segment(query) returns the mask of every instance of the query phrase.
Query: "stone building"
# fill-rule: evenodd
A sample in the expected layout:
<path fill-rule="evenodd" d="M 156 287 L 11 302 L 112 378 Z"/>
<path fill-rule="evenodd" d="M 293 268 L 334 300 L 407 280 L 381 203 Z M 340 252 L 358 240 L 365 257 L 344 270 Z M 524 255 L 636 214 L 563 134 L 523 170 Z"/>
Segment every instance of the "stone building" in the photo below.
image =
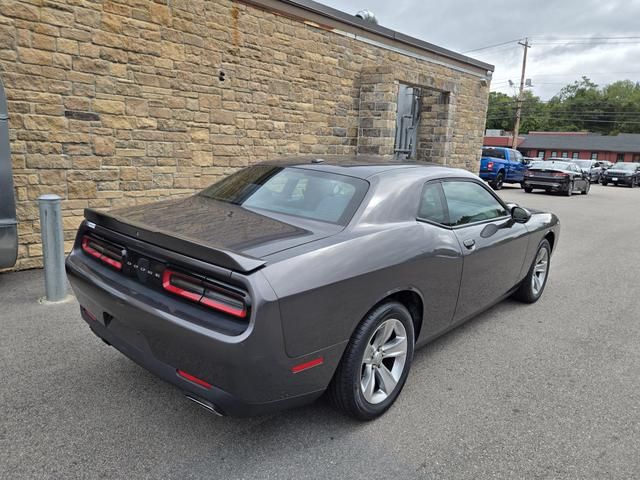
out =
<path fill-rule="evenodd" d="M 491 66 L 307 0 L 1 0 L 0 5 L 0 74 L 8 96 L 14 181 L 19 225 L 19 269 L 41 265 L 37 197 L 46 192 L 62 196 L 67 249 L 86 207 L 106 208 L 188 194 L 243 166 L 269 158 L 295 154 L 371 154 L 407 156 L 477 170 L 485 122 Z"/>

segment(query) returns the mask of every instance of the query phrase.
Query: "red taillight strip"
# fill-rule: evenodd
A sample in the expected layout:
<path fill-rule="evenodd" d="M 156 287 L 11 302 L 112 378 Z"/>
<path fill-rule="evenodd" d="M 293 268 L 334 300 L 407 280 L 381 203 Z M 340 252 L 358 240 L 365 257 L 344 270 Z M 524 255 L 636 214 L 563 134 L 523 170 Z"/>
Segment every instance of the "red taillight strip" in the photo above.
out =
<path fill-rule="evenodd" d="M 171 279 L 174 275 L 178 277 L 182 275 L 168 269 L 165 269 L 163 273 L 162 282 L 164 289 L 168 291 L 198 303 L 202 296 L 202 294 L 193 292 L 183 289 L 171 284 Z M 183 277 L 186 279 L 188 277 Z"/>
<path fill-rule="evenodd" d="M 214 386 L 207 382 L 192 375 L 188 373 L 178 369 L 176 372 L 179 376 L 206 389 L 210 389 Z"/>
<path fill-rule="evenodd" d="M 204 296 L 204 292 L 207 286 L 196 278 L 176 272 L 167 268 L 163 271 L 162 282 L 163 288 L 168 291 L 182 297 L 200 304 L 223 312 L 241 318 L 245 318 L 247 314 L 247 309 L 234 307 Z M 171 283 L 171 280 L 174 276 L 182 279 L 187 282 L 191 282 L 203 289 L 203 293 L 186 290 Z"/>
<path fill-rule="evenodd" d="M 203 296 L 200 300 L 200 303 L 204 305 L 224 312 L 238 317 L 244 318 L 246 315 L 246 309 L 237 309 L 213 300 Z"/>
<path fill-rule="evenodd" d="M 324 360 L 323 357 L 319 357 L 310 361 L 291 367 L 291 371 L 295 374 L 322 364 L 323 364 Z"/>
<path fill-rule="evenodd" d="M 86 253 L 119 270 L 123 269 L 122 268 L 122 263 L 116 260 L 111 258 L 96 250 L 90 246 L 90 242 L 96 242 L 96 244 L 101 243 L 87 236 L 84 236 L 81 243 L 82 250 Z"/>

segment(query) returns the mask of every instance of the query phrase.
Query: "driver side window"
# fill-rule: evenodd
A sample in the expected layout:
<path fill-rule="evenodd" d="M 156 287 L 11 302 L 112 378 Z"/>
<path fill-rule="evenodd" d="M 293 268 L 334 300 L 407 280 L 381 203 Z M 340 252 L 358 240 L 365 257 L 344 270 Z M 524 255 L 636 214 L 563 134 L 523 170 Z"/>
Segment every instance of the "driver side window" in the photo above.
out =
<path fill-rule="evenodd" d="M 447 181 L 442 183 L 442 185 L 448 208 L 449 216 L 449 226 L 457 226 L 507 216 L 507 212 L 503 205 L 490 193 L 483 187 L 475 182 L 463 181 Z"/>

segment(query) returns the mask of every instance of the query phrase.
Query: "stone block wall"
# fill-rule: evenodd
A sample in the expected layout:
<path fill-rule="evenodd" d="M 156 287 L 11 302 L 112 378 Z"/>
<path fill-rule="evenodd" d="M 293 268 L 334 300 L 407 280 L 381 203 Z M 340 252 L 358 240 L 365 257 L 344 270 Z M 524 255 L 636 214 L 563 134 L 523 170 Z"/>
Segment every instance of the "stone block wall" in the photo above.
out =
<path fill-rule="evenodd" d="M 456 113 L 450 120 L 449 164 L 477 170 L 489 88 L 481 85 L 477 76 L 362 41 L 301 19 L 227 0 L 1 0 L 0 5 L 0 72 L 9 100 L 11 143 L 20 240 L 18 269 L 41 266 L 41 247 L 36 197 L 46 192 L 62 195 L 66 246 L 68 250 L 85 207 L 108 208 L 189 194 L 244 166 L 273 157 L 302 154 L 355 154 L 357 150 L 389 155 L 389 142 L 360 137 L 372 118 L 371 128 L 394 128 L 386 117 L 393 108 L 394 83 L 367 89 L 361 73 L 380 67 L 403 72 L 399 79 L 451 91 Z M 367 117 L 366 111 L 381 113 Z"/>

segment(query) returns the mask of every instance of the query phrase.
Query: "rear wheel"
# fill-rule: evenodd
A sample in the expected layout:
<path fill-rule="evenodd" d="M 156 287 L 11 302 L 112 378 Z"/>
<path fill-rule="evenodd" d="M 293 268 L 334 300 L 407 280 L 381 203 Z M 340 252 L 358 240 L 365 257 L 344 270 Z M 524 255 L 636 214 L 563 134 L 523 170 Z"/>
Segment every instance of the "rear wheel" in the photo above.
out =
<path fill-rule="evenodd" d="M 517 290 L 513 295 L 516 299 L 526 303 L 533 303 L 537 301 L 543 293 L 548 277 L 550 262 L 551 250 L 549 242 L 544 238 L 539 246 L 529 271 Z"/>
<path fill-rule="evenodd" d="M 495 190 L 499 190 L 502 189 L 504 182 L 504 174 L 501 170 L 497 175 L 494 180 L 490 182 L 490 186 Z"/>
<path fill-rule="evenodd" d="M 372 310 L 357 327 L 345 351 L 328 389 L 329 398 L 337 408 L 360 420 L 371 420 L 381 415 L 393 404 L 403 387 L 410 368 L 414 346 L 414 331 L 412 317 L 406 308 L 398 302 L 388 302 Z"/>
<path fill-rule="evenodd" d="M 585 187 L 584 188 L 581 193 L 584 195 L 588 194 L 590 189 L 590 184 L 591 183 L 587 182 Z"/>
<path fill-rule="evenodd" d="M 608 182 L 604 180 L 603 179 L 602 184 L 603 186 L 607 186 L 608 184 Z"/>

